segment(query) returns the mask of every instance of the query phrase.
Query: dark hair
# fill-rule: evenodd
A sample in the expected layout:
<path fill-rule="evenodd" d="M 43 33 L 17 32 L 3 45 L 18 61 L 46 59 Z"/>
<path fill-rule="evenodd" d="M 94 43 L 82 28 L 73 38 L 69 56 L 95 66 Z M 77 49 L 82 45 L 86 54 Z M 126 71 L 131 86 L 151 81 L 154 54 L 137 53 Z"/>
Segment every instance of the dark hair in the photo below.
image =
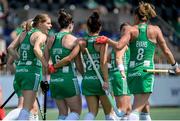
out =
<path fill-rule="evenodd" d="M 126 22 L 125 22 L 121 24 L 120 27 L 120 33 L 122 31 L 123 27 L 128 26 L 130 24 Z"/>
<path fill-rule="evenodd" d="M 157 16 L 155 10 L 155 8 L 152 4 L 148 3 L 141 2 L 140 4 L 139 2 L 139 6 L 135 9 L 135 14 L 138 15 L 139 19 L 145 21 L 150 20 L 148 19 L 153 18 Z"/>
<path fill-rule="evenodd" d="M 32 20 L 33 24 L 32 22 L 32 27 L 38 27 L 36 26 L 40 23 L 46 22 L 47 18 L 48 18 L 50 17 L 46 14 L 39 14 Z"/>
<path fill-rule="evenodd" d="M 62 30 L 62 28 L 67 28 L 69 25 L 70 24 L 73 22 L 72 17 L 72 16 L 63 9 L 62 8 L 59 12 L 58 22 Z"/>
<path fill-rule="evenodd" d="M 89 32 L 95 33 L 99 31 L 102 25 L 100 20 L 100 16 L 99 16 L 98 12 L 94 11 L 91 16 L 90 15 L 87 21 L 87 25 Z"/>

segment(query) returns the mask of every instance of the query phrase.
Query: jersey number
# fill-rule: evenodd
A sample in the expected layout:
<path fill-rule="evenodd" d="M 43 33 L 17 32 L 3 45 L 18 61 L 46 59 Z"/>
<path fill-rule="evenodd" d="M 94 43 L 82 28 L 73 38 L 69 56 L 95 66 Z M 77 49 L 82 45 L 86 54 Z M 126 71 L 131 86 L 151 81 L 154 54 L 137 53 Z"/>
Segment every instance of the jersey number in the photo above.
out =
<path fill-rule="evenodd" d="M 144 55 L 143 56 L 144 52 L 144 49 L 142 48 L 140 48 L 138 49 L 137 60 L 141 61 L 139 60 L 142 60 Z"/>
<path fill-rule="evenodd" d="M 22 54 L 22 58 L 24 61 L 27 60 L 27 51 L 23 51 Z"/>
<path fill-rule="evenodd" d="M 93 66 L 90 61 L 89 59 L 88 61 L 86 61 L 87 70 L 93 70 Z M 94 63 L 95 64 L 97 69 L 98 69 L 101 67 L 99 66 L 100 64 L 98 60 L 95 60 Z"/>
<path fill-rule="evenodd" d="M 57 64 L 60 60 L 60 56 L 59 55 L 55 55 L 55 61 Z"/>

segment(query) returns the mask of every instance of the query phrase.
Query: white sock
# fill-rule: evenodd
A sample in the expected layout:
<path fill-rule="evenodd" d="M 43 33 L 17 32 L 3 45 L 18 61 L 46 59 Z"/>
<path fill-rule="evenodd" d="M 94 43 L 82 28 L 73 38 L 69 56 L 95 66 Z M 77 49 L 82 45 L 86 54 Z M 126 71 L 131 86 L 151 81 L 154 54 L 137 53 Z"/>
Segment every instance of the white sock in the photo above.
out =
<path fill-rule="evenodd" d="M 121 120 L 125 114 L 126 113 L 121 110 L 119 108 L 117 114 L 118 112 L 118 116 L 114 111 L 114 116 L 116 120 Z"/>
<path fill-rule="evenodd" d="M 32 121 L 34 120 L 34 115 L 30 112 L 29 116 L 29 120 Z"/>
<path fill-rule="evenodd" d="M 68 116 L 64 119 L 67 120 L 79 120 L 80 119 L 80 115 L 79 114 L 75 112 L 72 112 L 68 114 Z"/>
<path fill-rule="evenodd" d="M 34 118 L 34 121 L 38 121 L 39 119 L 39 118 L 38 114 L 34 114 L 33 116 L 34 116 L 33 120 Z"/>
<path fill-rule="evenodd" d="M 21 109 L 20 113 L 17 120 L 29 120 L 29 117 L 30 113 L 28 109 L 22 108 L 24 109 Z"/>
<path fill-rule="evenodd" d="M 128 119 L 128 120 L 133 121 L 131 120 L 135 121 L 139 121 L 139 112 L 135 111 L 133 111 L 129 114 Z"/>
<path fill-rule="evenodd" d="M 67 116 L 65 115 L 59 115 L 58 118 L 58 120 L 65 120 Z"/>
<path fill-rule="evenodd" d="M 89 112 L 84 116 L 84 120 L 95 120 L 95 117 L 93 113 Z"/>
<path fill-rule="evenodd" d="M 151 121 L 151 118 L 149 113 L 147 113 L 141 112 L 139 118 L 141 119 L 139 120 Z"/>
<path fill-rule="evenodd" d="M 109 115 L 105 115 L 105 120 L 115 120 L 115 119 L 112 115 L 108 114 Z"/>
<path fill-rule="evenodd" d="M 17 120 L 18 117 L 22 108 L 17 108 L 9 112 L 3 120 Z"/>
<path fill-rule="evenodd" d="M 39 119 L 39 118 L 38 114 L 34 114 L 30 113 L 29 118 L 30 121 L 38 121 Z"/>
<path fill-rule="evenodd" d="M 121 119 L 121 120 L 126 121 L 128 120 L 128 115 L 124 115 Z"/>

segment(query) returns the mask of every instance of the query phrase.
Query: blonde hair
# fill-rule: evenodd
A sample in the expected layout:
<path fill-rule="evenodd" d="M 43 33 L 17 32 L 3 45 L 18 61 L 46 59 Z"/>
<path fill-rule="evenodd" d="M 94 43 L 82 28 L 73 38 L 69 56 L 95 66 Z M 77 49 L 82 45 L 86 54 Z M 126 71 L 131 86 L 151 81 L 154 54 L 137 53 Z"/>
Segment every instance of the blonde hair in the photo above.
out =
<path fill-rule="evenodd" d="M 33 24 L 32 19 L 30 19 L 28 20 L 23 22 L 20 26 L 22 28 L 26 31 L 27 31 L 31 30 L 32 26 L 32 22 Z"/>
<path fill-rule="evenodd" d="M 156 11 L 155 13 L 155 8 L 152 4 L 148 3 L 147 3 L 142 2 L 138 4 L 140 5 L 136 8 L 135 13 L 136 14 L 137 14 L 140 20 L 142 20 L 146 21 L 150 19 L 151 18 L 153 18 L 157 16 Z"/>

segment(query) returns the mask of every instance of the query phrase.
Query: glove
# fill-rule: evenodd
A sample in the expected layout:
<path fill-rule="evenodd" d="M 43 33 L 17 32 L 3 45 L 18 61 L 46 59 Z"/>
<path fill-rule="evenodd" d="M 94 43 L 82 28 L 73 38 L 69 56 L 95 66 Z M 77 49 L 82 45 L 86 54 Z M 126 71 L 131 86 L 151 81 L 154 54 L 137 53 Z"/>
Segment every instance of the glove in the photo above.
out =
<path fill-rule="evenodd" d="M 53 73 L 57 72 L 56 71 L 56 70 L 52 64 L 50 65 L 48 65 L 48 70 L 50 74 Z"/>
<path fill-rule="evenodd" d="M 42 90 L 43 93 L 47 92 L 49 89 L 49 85 L 47 81 L 41 81 L 40 86 Z"/>
<path fill-rule="evenodd" d="M 108 38 L 109 37 L 103 36 L 99 36 L 101 37 L 96 38 L 96 43 L 103 44 L 105 44 L 107 42 Z"/>

